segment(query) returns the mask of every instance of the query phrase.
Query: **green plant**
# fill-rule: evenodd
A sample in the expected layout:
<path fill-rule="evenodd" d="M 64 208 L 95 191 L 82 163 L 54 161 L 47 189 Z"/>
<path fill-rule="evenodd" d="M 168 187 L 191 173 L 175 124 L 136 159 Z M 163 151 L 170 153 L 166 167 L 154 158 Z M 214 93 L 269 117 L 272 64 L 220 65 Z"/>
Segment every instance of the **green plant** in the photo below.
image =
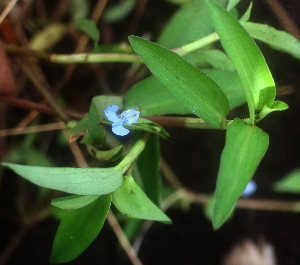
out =
<path fill-rule="evenodd" d="M 48 56 L 36 53 L 37 57 L 44 57 L 54 63 L 122 62 L 145 63 L 153 75 L 144 79 L 132 87 L 123 98 L 119 96 L 97 96 L 93 98 L 88 115 L 77 122 L 69 122 L 71 142 L 83 135 L 81 143 L 85 144 L 92 156 L 107 163 L 103 168 L 40 167 L 3 162 L 2 165 L 11 169 L 26 179 L 42 187 L 69 193 L 74 195 L 53 199 L 52 205 L 67 211 L 60 224 L 54 241 L 51 262 L 56 263 L 69 261 L 80 255 L 99 234 L 112 202 L 119 211 L 129 217 L 162 222 L 168 224 L 172 222 L 160 208 L 159 161 L 159 136 L 168 140 L 170 136 L 163 126 L 170 125 L 189 128 L 226 130 L 226 143 L 222 153 L 213 204 L 212 224 L 215 230 L 220 228 L 231 214 L 237 202 L 254 173 L 269 146 L 268 134 L 255 125 L 272 112 L 285 110 L 289 107 L 283 101 L 275 101 L 276 90 L 275 83 L 263 56 L 253 39 L 257 38 L 275 48 L 300 59 L 300 43 L 289 34 L 264 25 L 248 22 L 252 5 L 239 20 L 234 15 L 235 6 L 239 1 L 194 0 L 183 6 L 176 17 L 171 20 L 161 33 L 156 44 L 136 36 L 129 36 L 130 47 L 128 52 L 106 54 L 98 51 L 104 48 L 97 44 L 100 33 L 94 38 L 95 44 L 94 53 L 89 54 L 59 55 Z M 124 154 L 122 143 L 106 151 L 99 149 L 106 143 L 110 125 L 120 122 L 117 135 L 126 135 L 128 129 L 132 132 L 134 143 L 128 152 Z M 229 111 L 246 102 L 249 109 L 249 117 L 244 119 L 236 118 L 228 120 Z M 115 106 L 114 110 L 129 110 L 131 115 L 141 115 L 131 123 L 124 120 L 126 113 L 112 118 L 104 112 L 111 106 Z M 77 26 L 91 36 L 95 36 L 95 25 L 85 20 Z M 213 43 L 220 40 L 225 52 L 214 47 Z M 138 180 L 143 188 L 138 187 Z M 176 116 L 162 116 L 171 114 Z"/>

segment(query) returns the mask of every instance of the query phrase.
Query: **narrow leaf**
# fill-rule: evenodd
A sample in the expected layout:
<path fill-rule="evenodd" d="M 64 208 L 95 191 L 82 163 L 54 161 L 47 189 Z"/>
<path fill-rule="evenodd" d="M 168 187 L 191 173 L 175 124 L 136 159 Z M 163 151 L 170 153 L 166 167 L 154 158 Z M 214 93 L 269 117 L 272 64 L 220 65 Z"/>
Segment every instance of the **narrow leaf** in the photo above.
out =
<path fill-rule="evenodd" d="M 119 188 L 122 183 L 122 169 L 118 167 L 108 168 L 78 168 L 56 167 L 46 167 L 28 166 L 9 163 L 2 163 L 2 165 L 11 169 L 16 173 L 37 185 L 51 189 L 53 189 L 80 195 L 98 195 L 107 194 Z"/>
<path fill-rule="evenodd" d="M 147 41 L 135 36 L 130 36 L 129 38 L 130 42 L 134 49 L 145 62 L 152 73 L 160 80 L 179 103 L 185 108 L 203 119 L 212 126 L 219 128 L 221 123 L 225 118 L 229 111 L 229 106 L 228 101 L 222 90 L 218 86 L 215 82 L 197 68 L 190 64 L 178 55 L 154 43 Z"/>
<path fill-rule="evenodd" d="M 209 20 L 209 14 L 203 0 L 193 0 L 181 7 L 170 20 L 161 32 L 161 33 L 157 41 L 157 43 L 169 49 L 177 48 L 191 42 L 195 41 L 212 33 L 214 30 L 211 24 L 206 22 Z"/>
<path fill-rule="evenodd" d="M 119 211 L 128 216 L 134 218 L 158 221 L 165 223 L 171 223 L 171 220 L 148 198 L 139 186 L 135 182 L 132 176 L 126 176 L 124 178 L 122 186 L 117 190 L 112 193 L 113 202 Z"/>
<path fill-rule="evenodd" d="M 300 42 L 294 37 L 286 32 L 278 30 L 274 28 L 267 25 L 250 22 L 241 23 L 253 38 L 263 42 L 267 44 L 272 48 L 289 54 L 298 59 L 300 59 Z"/>
<path fill-rule="evenodd" d="M 251 37 L 236 19 L 229 13 L 212 0 L 205 0 L 207 5 L 215 28 L 220 38 L 222 45 L 229 57 L 232 61 L 243 82 L 249 108 L 251 122 L 254 123 L 255 115 L 255 111 L 260 111 L 264 105 L 270 106 L 275 98 L 275 84 L 264 58 L 261 52 Z M 265 89 L 268 91 L 268 97 L 264 97 L 265 101 L 260 101 L 260 92 Z"/>
<path fill-rule="evenodd" d="M 229 0 L 228 6 L 227 7 L 228 12 L 229 11 L 237 5 L 241 0 Z"/>
<path fill-rule="evenodd" d="M 227 219 L 234 208 L 237 201 L 245 189 L 245 188 L 252 177 L 260 161 L 264 155 L 268 147 L 269 141 L 268 135 L 259 128 L 255 126 L 250 126 L 240 119 L 236 118 L 229 127 L 227 131 L 225 148 L 222 153 L 219 172 L 217 180 L 216 194 L 214 210 L 213 223 L 214 229 L 218 229 Z"/>
<path fill-rule="evenodd" d="M 53 263 L 60 263 L 67 262 L 76 258 L 90 245 L 97 236 L 101 230 L 107 215 L 111 202 L 111 194 L 100 196 L 94 201 L 83 208 L 68 211 L 62 220 L 59 226 L 54 240 L 50 262 Z"/>

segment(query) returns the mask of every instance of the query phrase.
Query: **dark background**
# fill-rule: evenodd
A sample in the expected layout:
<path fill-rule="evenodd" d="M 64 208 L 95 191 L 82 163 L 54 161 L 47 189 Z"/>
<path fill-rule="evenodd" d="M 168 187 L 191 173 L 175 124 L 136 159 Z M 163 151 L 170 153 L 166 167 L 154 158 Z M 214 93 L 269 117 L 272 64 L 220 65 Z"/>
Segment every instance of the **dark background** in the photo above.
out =
<path fill-rule="evenodd" d="M 202 205 L 192 205 L 186 209 L 176 207 L 168 210 L 167 214 L 173 221 L 172 226 L 155 223 L 145 236 L 139 255 L 144 264 L 220 264 L 221 259 L 234 245 L 248 238 L 256 242 L 264 240 L 272 244 L 279 264 L 290 265 L 300 264 L 300 244 L 299 215 L 295 213 L 273 212 L 237 209 L 232 219 L 217 231 L 213 231 L 211 224 L 204 216 Z M 300 62 L 289 55 L 272 50 L 263 44 L 258 43 L 264 54 L 278 87 L 289 85 L 293 87 L 288 94 L 277 97 L 290 106 L 286 111 L 273 113 L 259 123 L 260 127 L 270 135 L 270 146 L 253 178 L 258 183 L 258 189 L 253 198 L 281 200 L 298 200 L 297 196 L 272 193 L 271 185 L 293 169 L 300 167 L 299 113 L 300 79 Z M 161 154 L 183 184 L 192 190 L 209 194 L 214 190 L 220 157 L 225 141 L 225 132 L 212 130 L 191 130 L 179 128 L 166 128 L 172 136 L 172 143 L 161 139 Z M 6 254 L 10 254 L 7 264 L 48 264 L 53 240 L 59 222 L 51 217 L 20 234 L 20 238 L 13 237 L 24 228 L 15 217 L 19 183 L 19 177 L 5 169 L 0 188 L 0 247 L 1 259 Z M 127 33 L 139 35 L 149 30 L 155 38 L 162 27 L 177 8 L 175 5 L 159 0 L 148 2 L 146 10 L 134 32 L 129 32 L 128 26 L 133 19 L 134 13 L 121 23 L 108 25 L 100 21 L 98 27 L 108 35 L 102 38 L 105 43 L 115 43 L 125 39 Z M 126 255 L 117 245 L 117 240 L 109 225 L 105 223 L 100 235 L 84 253 L 69 264 L 131 264 Z M 79 65 L 63 92 L 70 106 L 80 112 L 88 111 L 91 98 L 99 92 L 98 83 L 87 67 Z M 254 1 L 251 21 L 265 23 L 284 30 L 282 25 L 264 1 Z M 105 80 L 115 92 L 121 86 L 127 66 L 121 65 L 109 66 L 103 71 Z M 300 5 L 298 0 L 280 1 L 293 21 L 300 27 Z M 63 159 L 73 161 L 70 152 L 66 147 L 55 147 L 49 143 L 47 150 L 59 165 Z M 62 74 L 63 67 L 42 63 L 42 67 L 51 83 L 54 87 Z M 27 114 L 26 110 L 10 108 L 9 113 L 13 118 L 7 123 L 11 128 Z M 6 137 L 6 152 L 21 140 L 22 136 Z M 56 47 L 57 52 L 72 52 L 72 43 L 67 45 L 65 41 Z M 40 148 L 46 138 L 51 143 L 55 142 L 56 133 L 42 133 Z M 247 116 L 247 106 L 242 106 L 234 112 Z M 35 192 L 35 186 L 24 182 L 29 191 Z M 242 13 L 250 3 L 246 3 L 238 6 Z M 54 120 L 43 114 L 41 120 L 45 122 Z M 50 10 L 55 1 L 45 2 Z M 7 247 L 12 246 L 12 253 Z"/>

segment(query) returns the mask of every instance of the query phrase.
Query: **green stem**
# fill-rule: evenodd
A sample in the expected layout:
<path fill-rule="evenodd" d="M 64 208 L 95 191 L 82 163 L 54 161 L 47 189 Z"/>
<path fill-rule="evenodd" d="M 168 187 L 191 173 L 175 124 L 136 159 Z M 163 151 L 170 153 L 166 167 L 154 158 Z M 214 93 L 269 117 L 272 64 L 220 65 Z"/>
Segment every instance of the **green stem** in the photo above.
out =
<path fill-rule="evenodd" d="M 117 166 L 118 167 L 122 168 L 122 173 L 124 174 L 135 160 L 136 160 L 140 153 L 142 152 L 146 145 L 147 140 L 149 136 L 149 133 L 143 132 L 141 135 L 141 137 L 139 139 L 134 145 L 129 152 L 124 158 Z"/>
<path fill-rule="evenodd" d="M 217 33 L 215 32 L 205 37 L 193 42 L 178 48 L 172 50 L 181 56 L 191 53 L 201 48 L 218 40 L 219 40 L 219 37 Z"/>
<path fill-rule="evenodd" d="M 156 116 L 145 116 L 141 117 L 152 121 L 163 126 L 167 126 L 182 127 L 196 129 L 220 129 L 212 126 L 207 123 L 202 119 L 200 118 L 180 117 L 157 116 Z M 231 121 L 224 120 L 221 125 L 221 129 L 225 130 L 227 129 Z"/>
<path fill-rule="evenodd" d="M 53 63 L 67 64 L 82 63 L 107 63 L 111 62 L 128 63 L 144 63 L 142 59 L 138 55 L 134 54 L 110 53 L 90 53 L 68 54 L 48 54 L 43 52 L 35 51 L 26 48 L 22 48 L 10 45 L 5 45 L 5 50 L 11 53 L 20 55 L 36 57 L 49 61 Z M 171 50 L 182 56 L 191 53 L 220 39 L 216 32 L 211 34 L 198 40 L 178 48 Z"/>
<path fill-rule="evenodd" d="M 100 54 L 86 53 L 82 53 L 80 54 L 61 54 L 63 55 L 56 54 L 52 54 L 50 57 L 49 61 L 53 63 L 73 64 L 74 63 L 109 63 L 113 62 L 126 63 L 143 63 L 143 61 L 138 55 L 132 54 L 110 54 L 104 53 Z"/>

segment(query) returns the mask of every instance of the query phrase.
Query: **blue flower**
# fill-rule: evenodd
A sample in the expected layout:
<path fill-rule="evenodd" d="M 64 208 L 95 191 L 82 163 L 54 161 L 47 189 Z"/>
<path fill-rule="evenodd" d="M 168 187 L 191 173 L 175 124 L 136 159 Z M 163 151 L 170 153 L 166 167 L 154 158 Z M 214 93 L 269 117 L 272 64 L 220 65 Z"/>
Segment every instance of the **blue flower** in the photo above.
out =
<path fill-rule="evenodd" d="M 247 184 L 247 185 L 241 196 L 244 197 L 248 197 L 252 195 L 256 191 L 257 187 L 256 183 L 252 180 Z"/>
<path fill-rule="evenodd" d="M 138 111 L 131 109 L 124 111 L 120 114 L 120 116 L 116 114 L 117 110 L 118 110 L 118 106 L 114 105 L 110 105 L 104 110 L 105 114 L 109 121 L 113 122 L 112 127 L 112 131 L 117 135 L 122 136 L 126 135 L 130 132 L 128 129 L 124 128 L 124 124 L 129 125 L 133 124 L 131 123 L 136 123 L 139 116 L 139 111 Z"/>

